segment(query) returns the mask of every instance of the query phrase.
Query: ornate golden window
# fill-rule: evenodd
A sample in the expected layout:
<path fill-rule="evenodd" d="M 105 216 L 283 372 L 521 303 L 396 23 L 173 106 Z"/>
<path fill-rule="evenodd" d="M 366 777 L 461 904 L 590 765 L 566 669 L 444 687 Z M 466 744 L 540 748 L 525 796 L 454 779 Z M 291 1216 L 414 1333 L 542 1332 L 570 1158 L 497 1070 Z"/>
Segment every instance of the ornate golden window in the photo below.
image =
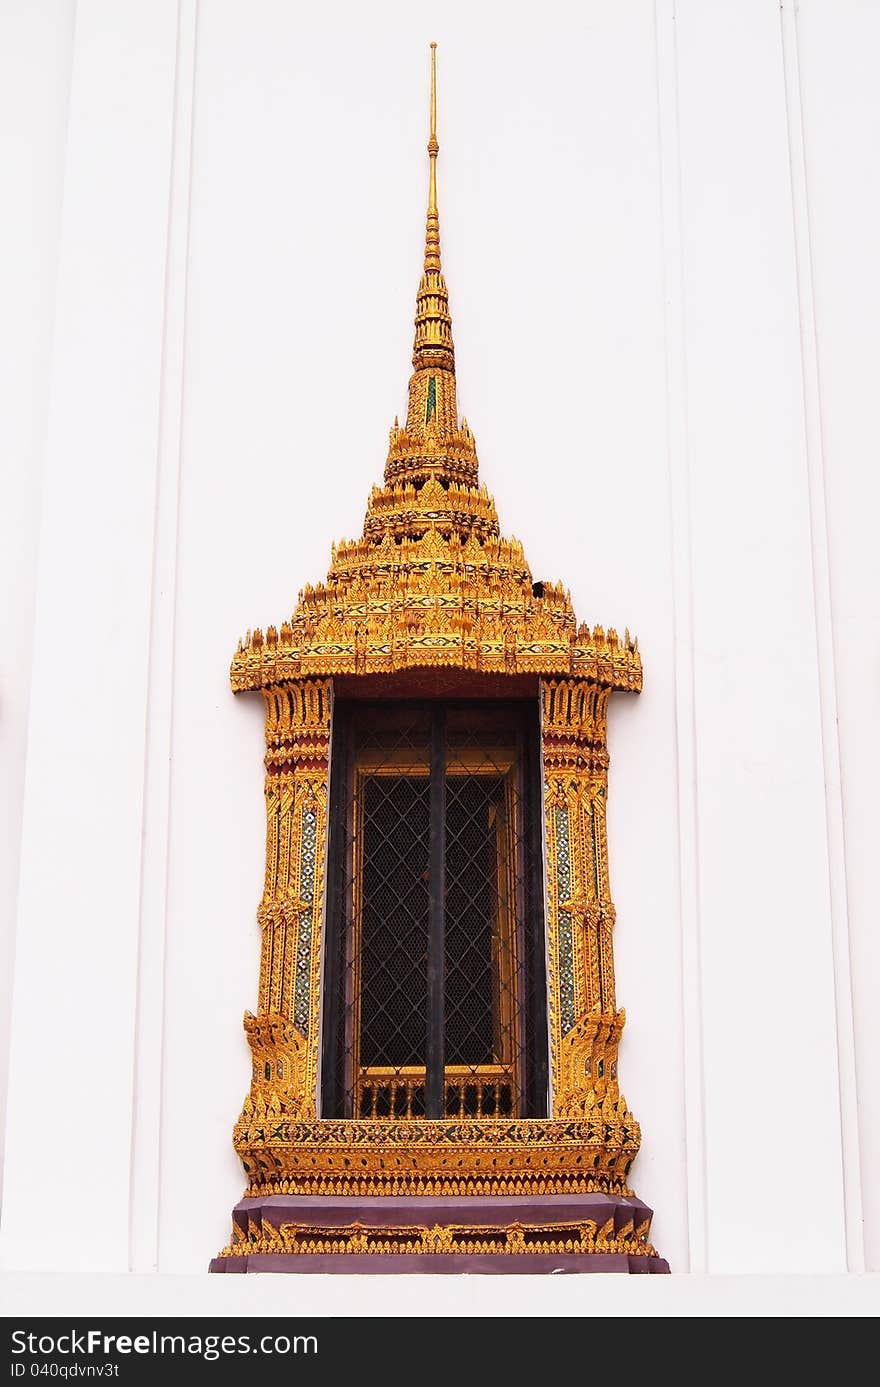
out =
<path fill-rule="evenodd" d="M 380 1118 L 530 1116 L 546 1113 L 547 1067 L 546 981 L 541 847 L 537 700 L 469 702 L 339 702 L 334 709 L 327 948 L 323 1008 L 322 1110 L 325 1116 Z"/>
<path fill-rule="evenodd" d="M 634 637 L 579 623 L 562 583 L 533 579 L 520 541 L 503 536 L 493 500 L 480 482 L 474 434 L 458 412 L 449 296 L 441 267 L 436 180 L 436 87 L 432 44 L 429 196 L 406 417 L 391 428 L 383 484 L 370 492 L 362 535 L 336 544 L 326 581 L 304 588 L 288 621 L 249 632 L 232 659 L 234 691 L 261 690 L 266 704 L 266 872 L 258 914 L 261 942 L 258 1012 L 244 1017 L 255 1069 L 234 1137 L 248 1180 L 247 1198 L 233 1212 L 233 1242 L 212 1265 L 214 1270 L 370 1270 L 384 1254 L 389 1270 L 471 1270 L 669 1270 L 649 1245 L 650 1212 L 626 1185 L 641 1134 L 617 1081 L 617 1056 L 625 1015 L 616 1005 L 606 819 L 608 780 L 607 709 L 610 692 L 641 689 L 642 663 Z M 560 1224 L 559 1195 L 578 1216 Z"/>

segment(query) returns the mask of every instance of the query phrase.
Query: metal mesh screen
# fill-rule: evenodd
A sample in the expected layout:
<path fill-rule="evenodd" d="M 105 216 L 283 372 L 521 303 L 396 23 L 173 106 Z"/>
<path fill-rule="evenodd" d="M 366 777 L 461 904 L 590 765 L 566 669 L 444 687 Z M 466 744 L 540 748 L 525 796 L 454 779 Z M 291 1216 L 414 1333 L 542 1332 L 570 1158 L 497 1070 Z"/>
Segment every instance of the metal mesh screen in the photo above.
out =
<path fill-rule="evenodd" d="M 504 782 L 496 776 L 447 776 L 446 827 L 445 993 L 445 1060 L 452 1065 L 491 1064 L 502 1044 L 496 995 L 499 982 L 493 971 L 500 894 L 497 883 L 499 854 L 508 846 L 499 842 L 496 830 L 496 807 L 503 796 Z"/>
<path fill-rule="evenodd" d="M 531 703 L 409 704 L 352 702 L 335 707 L 325 976 L 322 1108 L 325 1116 L 404 1118 L 432 1115 L 488 1117 L 539 1114 L 546 1106 L 546 1020 L 537 710 Z M 432 1065 L 442 1070 L 433 1088 L 428 1081 Z M 431 823 L 442 814 L 440 838 Z"/>
<path fill-rule="evenodd" d="M 427 1005 L 427 955 L 429 784 L 426 776 L 375 775 L 364 778 L 360 791 L 362 854 L 362 891 L 359 964 L 360 1061 L 363 1066 L 399 1066 L 423 1064 Z"/>

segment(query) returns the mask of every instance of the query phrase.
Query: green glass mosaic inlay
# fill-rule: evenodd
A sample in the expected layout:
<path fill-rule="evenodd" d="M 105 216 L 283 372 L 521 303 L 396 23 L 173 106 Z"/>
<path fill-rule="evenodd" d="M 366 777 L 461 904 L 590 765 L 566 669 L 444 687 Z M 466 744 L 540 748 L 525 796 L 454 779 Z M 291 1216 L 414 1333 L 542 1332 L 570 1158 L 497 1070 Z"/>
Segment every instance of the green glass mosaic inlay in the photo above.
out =
<path fill-rule="evenodd" d="M 558 917 L 559 981 L 560 1021 L 563 1036 L 572 1028 L 575 1022 L 574 981 L 574 960 L 572 918 L 569 912 L 560 909 Z M 558 897 L 561 902 L 571 898 L 572 887 L 569 814 L 566 806 L 556 806 L 555 813 Z"/>
<path fill-rule="evenodd" d="M 436 414 L 436 378 L 430 377 L 428 383 L 427 401 L 426 410 L 426 424 Z"/>
<path fill-rule="evenodd" d="M 302 844 L 300 864 L 300 894 L 303 901 L 309 903 L 308 907 L 300 914 L 297 941 L 294 1011 L 294 1021 L 305 1036 L 308 1032 L 310 997 L 310 974 L 312 943 L 312 903 L 314 898 L 317 814 L 312 808 L 303 811 L 302 826 Z"/>

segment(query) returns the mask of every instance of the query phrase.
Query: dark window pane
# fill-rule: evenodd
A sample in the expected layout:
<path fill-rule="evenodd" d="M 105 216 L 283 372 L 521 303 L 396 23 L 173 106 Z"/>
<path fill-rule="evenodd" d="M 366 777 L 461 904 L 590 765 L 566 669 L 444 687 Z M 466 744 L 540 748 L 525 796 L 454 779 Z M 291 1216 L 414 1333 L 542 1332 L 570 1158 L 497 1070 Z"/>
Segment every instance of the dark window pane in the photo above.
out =
<path fill-rule="evenodd" d="M 505 788 L 501 779 L 489 776 L 447 775 L 447 804 L 446 983 L 446 1065 L 476 1065 L 493 1063 L 493 1007 L 495 988 L 492 942 L 498 928 L 498 844 L 496 838 L 496 808 Z"/>
<path fill-rule="evenodd" d="M 361 1014 L 360 1065 L 414 1065 L 424 1062 L 427 979 L 429 782 L 425 776 L 366 776 L 363 783 L 363 900 L 361 912 Z"/>
<path fill-rule="evenodd" d="M 322 1111 L 325 1116 L 407 1119 L 425 1115 L 428 1012 L 430 787 L 432 728 L 445 728 L 445 808 L 444 980 L 442 1101 L 450 1118 L 537 1115 L 546 1111 L 547 1072 L 545 952 L 541 855 L 541 788 L 537 699 L 532 702 L 414 703 L 339 701 L 334 711 L 323 1020 Z"/>

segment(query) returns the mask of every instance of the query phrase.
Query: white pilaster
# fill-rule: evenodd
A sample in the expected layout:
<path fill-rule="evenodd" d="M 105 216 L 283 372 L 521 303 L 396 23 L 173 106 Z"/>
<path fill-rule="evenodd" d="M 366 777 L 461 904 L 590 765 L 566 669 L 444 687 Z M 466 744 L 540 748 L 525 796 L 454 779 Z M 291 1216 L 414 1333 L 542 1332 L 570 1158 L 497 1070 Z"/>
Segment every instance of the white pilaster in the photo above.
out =
<path fill-rule="evenodd" d="M 137 962 L 150 609 L 177 21 L 176 0 L 121 5 L 111 0 L 81 0 L 77 6 L 39 573 L 24 813 L 9 1093 L 11 1120 L 6 1149 L 2 1255 L 5 1266 L 127 1270 Z"/>
<path fill-rule="evenodd" d="M 811 253 L 809 285 L 815 317 L 814 409 L 820 407 L 820 487 L 824 496 L 825 554 L 818 548 L 819 561 L 827 564 L 831 585 L 824 593 L 825 640 L 821 650 L 822 676 L 835 708 L 839 766 L 827 779 L 830 812 L 837 837 L 838 898 L 847 908 L 839 918 L 840 974 L 850 973 L 852 1013 L 849 1017 L 846 986 L 840 988 L 839 1022 L 854 1029 L 855 1065 L 846 1054 L 841 1076 L 848 1181 L 851 1269 L 857 1269 L 862 1236 L 867 1268 L 880 1271 L 880 1013 L 876 1004 L 880 985 L 880 878 L 877 873 L 878 787 L 880 780 L 880 721 L 877 716 L 880 607 L 878 600 L 877 516 L 880 512 L 880 425 L 875 388 L 880 371 L 880 185 L 873 174 L 880 137 L 880 99 L 875 60 L 880 48 L 880 7 L 864 0 L 801 0 L 788 22 L 798 66 L 804 157 L 800 219 Z M 861 1173 L 861 1200 L 853 1183 Z M 861 1161 L 852 1149 L 858 1137 Z M 858 1228 L 859 1202 L 865 1225 Z"/>
<path fill-rule="evenodd" d="M 832 935 L 810 519 L 810 495 L 784 72 L 778 9 L 760 0 L 725 5 L 677 0 L 676 9 L 692 539 L 692 590 L 695 661 L 696 782 L 702 960 L 707 1190 L 707 1269 L 713 1272 L 838 1271 L 845 1269 L 844 1225 Z"/>

